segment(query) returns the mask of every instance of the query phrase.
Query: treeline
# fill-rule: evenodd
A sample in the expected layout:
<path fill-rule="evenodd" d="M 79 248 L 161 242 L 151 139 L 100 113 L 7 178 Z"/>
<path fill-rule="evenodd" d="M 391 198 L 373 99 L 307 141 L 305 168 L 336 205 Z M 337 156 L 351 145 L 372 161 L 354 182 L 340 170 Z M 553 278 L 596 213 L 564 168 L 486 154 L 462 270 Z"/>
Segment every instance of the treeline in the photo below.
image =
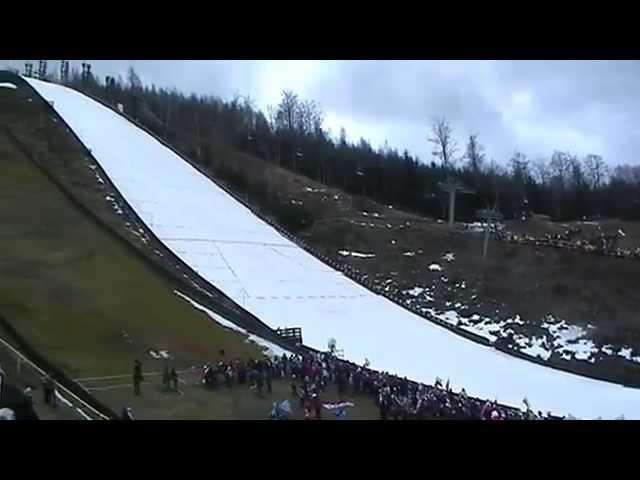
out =
<path fill-rule="evenodd" d="M 591 155 L 581 158 L 569 152 L 555 151 L 547 158 L 531 160 L 521 151 L 500 163 L 487 159 L 478 135 L 472 135 L 461 148 L 456 141 L 453 128 L 444 118 L 427 127 L 428 133 L 425 138 L 433 147 L 434 160 L 425 163 L 405 150 L 401 152 L 386 145 L 375 150 L 365 138 L 356 143 L 349 142 L 343 128 L 335 139 L 324 125 L 322 111 L 316 103 L 301 99 L 294 92 L 284 91 L 279 104 L 260 112 L 249 97 L 237 97 L 227 102 L 213 96 L 185 95 L 177 91 L 144 85 L 131 68 L 126 79 L 108 77 L 104 80 L 72 70 L 67 81 L 74 87 L 100 97 L 114 104 L 121 104 L 126 112 L 205 167 L 215 169 L 221 146 L 231 147 L 353 194 L 367 195 L 377 201 L 431 216 L 443 217 L 447 198 L 438 185 L 451 177 L 476 193 L 458 196 L 457 217 L 471 219 L 477 209 L 496 206 L 508 218 L 518 217 L 527 211 L 551 216 L 555 220 L 569 220 L 602 216 L 640 220 L 640 166 L 620 165 L 609 171 L 601 156 Z"/>

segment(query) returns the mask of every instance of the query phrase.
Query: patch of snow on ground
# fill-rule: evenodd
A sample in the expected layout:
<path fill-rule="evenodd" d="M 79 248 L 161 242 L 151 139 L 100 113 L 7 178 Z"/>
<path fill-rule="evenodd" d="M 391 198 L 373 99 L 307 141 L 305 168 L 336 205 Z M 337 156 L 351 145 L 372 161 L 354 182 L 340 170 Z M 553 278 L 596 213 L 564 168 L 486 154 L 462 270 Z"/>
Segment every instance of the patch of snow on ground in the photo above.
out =
<path fill-rule="evenodd" d="M 414 288 L 410 290 L 406 290 L 405 293 L 415 297 L 423 293 L 425 288 L 415 287 Z"/>
<path fill-rule="evenodd" d="M 460 318 L 459 314 L 453 310 L 449 310 L 445 312 L 440 314 L 434 314 L 434 317 L 435 316 L 441 320 L 452 325 L 456 326 L 459 324 Z"/>
<path fill-rule="evenodd" d="M 541 326 L 549 332 L 553 339 L 554 350 L 561 354 L 565 359 L 565 355 L 571 355 L 578 360 L 587 360 L 594 364 L 595 360 L 592 356 L 600 351 L 596 346 L 593 341 L 585 338 L 586 332 L 582 327 L 568 324 L 563 319 L 555 323 L 550 323 L 555 320 L 552 316 L 548 316 L 547 321 L 543 322 Z"/>
<path fill-rule="evenodd" d="M 545 348 L 542 344 L 541 339 L 534 338 L 530 339 L 532 343 L 531 345 L 521 348 L 521 352 L 534 357 L 538 357 L 544 360 L 548 360 L 551 355 L 551 352 Z"/>
<path fill-rule="evenodd" d="M 619 230 L 617 231 L 619 235 L 623 237 L 623 238 L 626 237 L 626 233 L 621 229 L 617 229 Z"/>
<path fill-rule="evenodd" d="M 614 354 L 613 347 L 610 345 L 606 345 L 601 348 L 601 351 L 607 355 L 612 355 Z"/>
<path fill-rule="evenodd" d="M 478 233 L 480 232 L 484 232 L 484 229 L 488 226 L 490 230 L 504 230 L 504 224 L 500 223 L 492 223 L 488 224 L 485 222 L 473 222 L 471 223 L 463 223 L 464 228 L 469 231 Z"/>
<path fill-rule="evenodd" d="M 443 260 L 447 262 L 451 262 L 455 260 L 455 254 L 451 252 L 448 252 L 443 255 Z"/>
<path fill-rule="evenodd" d="M 403 253 L 404 256 L 411 257 L 415 256 L 415 252 L 411 251 Z"/>
<path fill-rule="evenodd" d="M 618 352 L 618 356 L 620 356 L 628 360 L 631 360 L 632 354 L 632 349 L 627 347 L 628 348 L 623 348 Z"/>
<path fill-rule="evenodd" d="M 593 356 L 598 350 L 593 341 L 585 339 L 581 339 L 576 343 L 570 345 L 564 349 L 573 352 L 575 358 L 581 360 L 587 360 L 592 363 L 596 362 Z"/>
<path fill-rule="evenodd" d="M 429 265 L 428 268 L 431 271 L 442 271 L 442 267 L 439 264 L 433 263 Z"/>
<path fill-rule="evenodd" d="M 15 84 L 7 82 L 1 82 L 0 84 L 0 88 L 4 88 L 17 89 L 17 87 Z"/>
<path fill-rule="evenodd" d="M 341 249 L 338 253 L 343 256 L 349 256 L 359 258 L 372 258 L 376 256 L 375 254 L 371 253 L 364 253 L 352 251 L 342 250 Z"/>

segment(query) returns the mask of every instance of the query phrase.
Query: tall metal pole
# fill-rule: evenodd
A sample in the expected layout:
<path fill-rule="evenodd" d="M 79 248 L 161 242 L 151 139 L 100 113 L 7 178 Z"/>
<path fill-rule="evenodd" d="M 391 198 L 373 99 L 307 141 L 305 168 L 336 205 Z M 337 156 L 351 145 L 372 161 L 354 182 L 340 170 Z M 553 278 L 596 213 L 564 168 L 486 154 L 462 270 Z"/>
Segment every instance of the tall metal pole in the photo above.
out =
<path fill-rule="evenodd" d="M 452 178 L 449 178 L 444 182 L 439 183 L 440 189 L 448 193 L 449 197 L 449 205 L 448 224 L 449 228 L 453 228 L 455 217 L 455 201 L 456 193 L 471 194 L 475 193 L 475 191 L 470 189 L 466 189 L 462 183 L 456 181 Z"/>
<path fill-rule="evenodd" d="M 448 221 L 449 228 L 452 228 L 454 223 L 455 207 L 455 203 L 456 191 L 455 187 L 449 190 L 449 223 Z"/>
<path fill-rule="evenodd" d="M 489 233 L 490 229 L 488 221 L 487 223 L 485 223 L 484 235 L 483 250 L 482 254 L 483 258 L 486 257 L 487 252 L 488 248 Z"/>
<path fill-rule="evenodd" d="M 492 220 L 499 220 L 503 218 L 502 214 L 500 214 L 497 210 L 493 209 L 485 209 L 477 212 L 476 215 L 485 222 L 483 244 L 482 257 L 485 258 L 488 250 L 488 245 L 490 229 L 492 224 Z"/>

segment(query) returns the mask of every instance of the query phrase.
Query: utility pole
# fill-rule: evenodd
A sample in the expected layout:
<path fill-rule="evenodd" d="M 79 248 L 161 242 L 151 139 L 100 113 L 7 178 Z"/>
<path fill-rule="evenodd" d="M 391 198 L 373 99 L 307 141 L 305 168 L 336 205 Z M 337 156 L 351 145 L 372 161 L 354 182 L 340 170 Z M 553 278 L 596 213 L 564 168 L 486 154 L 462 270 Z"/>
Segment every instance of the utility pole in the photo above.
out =
<path fill-rule="evenodd" d="M 33 63 L 30 62 L 26 62 L 25 65 L 25 76 L 29 78 L 31 78 L 33 75 Z"/>
<path fill-rule="evenodd" d="M 504 216 L 495 209 L 488 209 L 480 210 L 476 212 L 476 216 L 484 221 L 485 224 L 482 257 L 485 258 L 487 253 L 490 228 L 491 221 L 501 220 Z"/>
<path fill-rule="evenodd" d="M 302 159 L 303 158 L 303 154 L 301 149 L 299 146 L 296 150 L 296 151 L 294 159 L 294 172 L 297 172 L 298 168 L 298 161 Z"/>
<path fill-rule="evenodd" d="M 365 174 L 360 170 L 359 169 L 356 173 L 357 176 L 360 177 L 361 189 L 361 194 L 362 196 L 366 196 L 366 183 Z"/>
<path fill-rule="evenodd" d="M 449 176 L 445 182 L 439 182 L 439 188 L 449 194 L 449 211 L 448 222 L 449 228 L 453 227 L 455 216 L 455 198 L 457 193 L 466 194 L 476 194 L 475 190 L 465 188 L 463 184 L 450 177 Z"/>

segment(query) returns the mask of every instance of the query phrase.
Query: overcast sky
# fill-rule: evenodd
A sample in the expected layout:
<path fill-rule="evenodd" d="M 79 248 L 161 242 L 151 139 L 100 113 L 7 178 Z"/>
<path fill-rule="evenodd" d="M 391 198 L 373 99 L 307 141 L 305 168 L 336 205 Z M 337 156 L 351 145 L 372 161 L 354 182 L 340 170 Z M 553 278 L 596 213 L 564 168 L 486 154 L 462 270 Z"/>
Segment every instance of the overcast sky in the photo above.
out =
<path fill-rule="evenodd" d="M 640 147 L 640 62 L 636 61 L 91 61 L 94 73 L 101 76 L 121 74 L 125 79 L 128 66 L 132 65 L 145 83 L 177 88 L 185 93 L 209 94 L 228 99 L 236 93 L 250 96 L 260 108 L 277 103 L 282 89 L 291 89 L 303 98 L 317 101 L 325 113 L 326 123 L 335 137 L 343 125 L 350 140 L 368 139 L 375 148 L 386 141 L 401 152 L 404 148 L 430 162 L 432 149 L 426 140 L 431 122 L 438 116 L 444 116 L 450 121 L 462 151 L 470 133 L 477 133 L 490 158 L 504 163 L 516 149 L 532 158 L 550 155 L 555 149 L 568 150 L 580 155 L 596 153 L 612 164 L 625 163 L 638 164 L 636 153 Z M 0 65 L 11 65 L 22 68 L 24 61 L 0 61 Z M 49 61 L 49 69 L 58 68 L 58 61 Z"/>

